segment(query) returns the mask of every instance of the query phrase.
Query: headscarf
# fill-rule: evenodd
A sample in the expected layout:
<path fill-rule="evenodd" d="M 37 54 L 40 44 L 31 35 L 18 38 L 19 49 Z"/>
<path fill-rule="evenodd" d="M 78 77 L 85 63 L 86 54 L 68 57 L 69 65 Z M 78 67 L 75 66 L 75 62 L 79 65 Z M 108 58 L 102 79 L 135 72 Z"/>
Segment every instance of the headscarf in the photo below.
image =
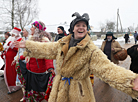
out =
<path fill-rule="evenodd" d="M 45 32 L 46 28 L 44 23 L 40 21 L 38 21 L 40 22 L 36 21 L 33 23 L 31 24 L 36 28 L 33 36 L 33 40 L 35 41 L 39 41 L 39 43 L 42 39 L 42 37 L 44 37 Z"/>
<path fill-rule="evenodd" d="M 29 26 L 25 26 L 24 28 L 28 33 L 29 36 L 31 33 L 31 27 Z"/>

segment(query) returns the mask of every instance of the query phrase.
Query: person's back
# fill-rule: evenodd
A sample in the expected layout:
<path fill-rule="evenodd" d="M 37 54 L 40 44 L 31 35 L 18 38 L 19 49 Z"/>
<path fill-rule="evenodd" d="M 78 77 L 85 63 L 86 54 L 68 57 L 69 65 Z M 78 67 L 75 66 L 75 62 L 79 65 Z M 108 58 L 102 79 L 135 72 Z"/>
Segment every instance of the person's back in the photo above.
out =
<path fill-rule="evenodd" d="M 123 38 L 129 38 L 129 34 L 125 34 L 125 37 Z"/>
<path fill-rule="evenodd" d="M 131 61 L 130 70 L 136 73 L 138 73 L 138 62 L 137 64 L 138 58 L 138 49 L 137 51 L 138 45 L 135 45 L 127 49 L 127 52 L 130 57 L 131 57 Z"/>
<path fill-rule="evenodd" d="M 129 38 L 129 34 L 126 33 L 124 37 L 125 39 L 125 43 L 128 43 Z"/>
<path fill-rule="evenodd" d="M 134 72 L 134 73 L 138 73 L 138 62 L 137 64 L 138 58 L 138 49 L 137 51 L 138 45 L 135 45 L 127 49 L 127 53 L 130 57 L 131 59 L 130 70 Z M 138 102 L 134 99 L 132 99 L 132 102 Z"/>

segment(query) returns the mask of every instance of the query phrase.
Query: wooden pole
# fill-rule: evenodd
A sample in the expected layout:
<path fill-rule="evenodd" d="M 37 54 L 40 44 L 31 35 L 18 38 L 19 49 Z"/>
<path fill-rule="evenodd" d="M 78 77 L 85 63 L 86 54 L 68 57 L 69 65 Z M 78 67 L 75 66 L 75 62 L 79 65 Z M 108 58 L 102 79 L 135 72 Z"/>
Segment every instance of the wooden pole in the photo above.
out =
<path fill-rule="evenodd" d="M 119 9 L 117 9 L 117 35 L 118 33 L 118 17 Z"/>

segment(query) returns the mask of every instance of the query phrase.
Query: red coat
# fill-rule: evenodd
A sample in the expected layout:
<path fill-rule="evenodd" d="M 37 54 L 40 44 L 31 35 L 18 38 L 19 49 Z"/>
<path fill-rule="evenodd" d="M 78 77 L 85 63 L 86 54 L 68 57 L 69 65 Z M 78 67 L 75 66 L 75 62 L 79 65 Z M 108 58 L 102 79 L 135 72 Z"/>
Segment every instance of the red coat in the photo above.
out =
<path fill-rule="evenodd" d="M 26 64 L 27 69 L 33 72 L 38 73 L 42 73 L 51 68 L 53 68 L 54 70 L 53 61 L 54 60 L 42 59 L 30 58 L 29 62 Z M 20 59 L 23 60 L 26 58 L 22 56 L 21 57 L 20 55 Z"/>
<path fill-rule="evenodd" d="M 11 64 L 14 59 L 14 58 L 16 55 L 18 51 L 18 48 L 13 47 L 15 48 L 11 48 L 9 47 L 6 53 L 6 66 L 4 70 L 4 76 L 6 84 L 9 90 L 9 92 L 13 91 L 13 88 L 17 89 L 19 87 L 16 87 L 16 82 L 15 84 L 16 80 L 16 77 L 17 73 L 15 68 L 15 64 L 11 66 Z M 20 38 L 16 41 L 20 41 L 23 39 L 21 38 Z M 8 44 L 9 45 L 11 42 L 8 43 Z"/>

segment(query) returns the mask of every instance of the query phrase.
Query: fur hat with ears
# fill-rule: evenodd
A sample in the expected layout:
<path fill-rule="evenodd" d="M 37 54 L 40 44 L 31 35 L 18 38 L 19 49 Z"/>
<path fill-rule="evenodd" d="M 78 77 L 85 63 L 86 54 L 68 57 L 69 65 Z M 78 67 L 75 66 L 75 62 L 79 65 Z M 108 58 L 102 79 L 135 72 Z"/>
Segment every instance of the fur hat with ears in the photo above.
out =
<path fill-rule="evenodd" d="M 108 32 L 107 31 L 106 36 L 104 40 L 107 40 L 107 36 L 112 36 L 112 39 L 117 39 L 117 38 L 113 36 L 113 32 Z"/>
<path fill-rule="evenodd" d="M 84 21 L 86 23 L 87 27 L 88 30 L 89 22 L 89 15 L 86 13 L 85 13 L 81 16 L 78 12 L 74 12 L 76 13 L 72 14 L 72 17 L 75 16 L 77 17 L 70 23 L 70 33 L 73 33 L 74 27 L 75 26 L 77 22 L 82 21 Z"/>
<path fill-rule="evenodd" d="M 16 27 L 15 27 L 10 31 L 12 32 L 8 32 L 12 35 L 13 33 L 15 36 L 19 36 L 21 31 L 22 30 Z"/>

